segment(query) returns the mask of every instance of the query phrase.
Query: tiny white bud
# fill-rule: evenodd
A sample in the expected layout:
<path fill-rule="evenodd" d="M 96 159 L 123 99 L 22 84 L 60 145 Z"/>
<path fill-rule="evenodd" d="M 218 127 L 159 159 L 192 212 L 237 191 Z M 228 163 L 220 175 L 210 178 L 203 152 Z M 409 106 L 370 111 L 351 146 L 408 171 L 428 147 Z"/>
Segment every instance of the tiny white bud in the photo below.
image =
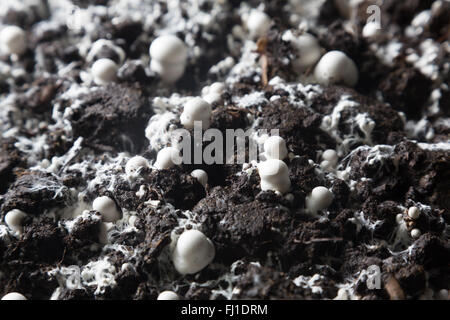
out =
<path fill-rule="evenodd" d="M 415 220 L 419 218 L 420 214 L 420 212 L 418 208 L 414 206 L 408 209 L 408 215 L 411 219 Z"/>
<path fill-rule="evenodd" d="M 171 291 L 163 291 L 158 295 L 157 300 L 179 300 L 179 297 L 175 292 Z"/>
<path fill-rule="evenodd" d="M 317 81 L 322 84 L 344 84 L 348 86 L 352 87 L 356 85 L 358 81 L 358 70 L 354 62 L 344 53 L 340 51 L 330 51 L 323 56 L 320 60 L 316 66 L 314 74 Z"/>
<path fill-rule="evenodd" d="M 320 163 L 320 167 L 325 170 L 329 170 L 333 168 L 331 167 L 333 167 L 329 161 L 325 160 Z"/>
<path fill-rule="evenodd" d="M 328 149 L 323 152 L 322 157 L 323 160 L 328 161 L 331 166 L 335 166 L 337 164 L 338 160 L 338 156 L 335 150 L 331 149 Z"/>
<path fill-rule="evenodd" d="M 202 121 L 202 128 L 205 129 L 209 128 L 211 119 L 211 111 L 212 113 L 211 105 L 200 97 L 196 97 L 189 100 L 185 105 L 182 113 L 180 117 L 180 121 L 183 126 L 188 129 L 194 128 L 194 121 Z"/>
<path fill-rule="evenodd" d="M 264 191 L 270 190 L 277 191 L 281 193 L 285 193 L 289 191 L 291 186 L 291 182 L 289 176 L 289 170 L 286 164 L 282 160 L 274 159 L 269 159 L 265 161 L 258 164 L 258 170 L 261 180 L 261 189 Z"/>
<path fill-rule="evenodd" d="M 295 71 L 299 72 L 303 72 L 308 68 L 314 65 L 320 58 L 322 54 L 322 49 L 319 44 L 316 38 L 312 35 L 308 33 L 304 33 L 297 37 L 289 30 L 283 34 L 282 40 L 291 42 L 293 47 L 296 51 L 298 56 L 292 63 Z"/>
<path fill-rule="evenodd" d="M 258 10 L 252 10 L 246 22 L 247 29 L 248 29 L 251 37 L 253 38 L 257 38 L 266 35 L 270 28 L 271 22 L 271 20 L 269 16 L 263 12 Z"/>
<path fill-rule="evenodd" d="M 17 26 L 8 26 L 4 27 L 0 33 L 0 43 L 3 51 L 8 54 L 15 54 L 20 55 L 26 51 L 27 44 L 26 35 L 23 29 Z"/>
<path fill-rule="evenodd" d="M 213 82 L 209 87 L 209 93 L 218 93 L 220 94 L 224 92 L 225 90 L 225 84 L 221 82 Z"/>
<path fill-rule="evenodd" d="M 11 292 L 3 296 L 1 300 L 27 300 L 27 298 L 23 295 L 19 293 L 15 292 Z"/>
<path fill-rule="evenodd" d="M 24 219 L 27 215 L 26 213 L 18 209 L 13 209 L 6 214 L 4 219 L 7 226 L 12 230 L 16 232 L 21 233 L 23 228 L 22 225 Z"/>
<path fill-rule="evenodd" d="M 172 255 L 172 260 L 177 271 L 182 274 L 193 274 L 199 272 L 213 261 L 215 254 L 215 248 L 210 239 L 206 237 L 203 233 L 197 230 L 187 230 L 179 237 Z"/>
<path fill-rule="evenodd" d="M 364 38 L 369 38 L 379 36 L 381 33 L 381 27 L 379 22 L 371 21 L 372 22 L 368 22 L 364 27 L 362 31 L 362 34 Z"/>
<path fill-rule="evenodd" d="M 169 169 L 175 165 L 181 163 L 181 158 L 179 154 L 180 151 L 177 148 L 173 147 L 167 147 L 162 149 L 158 152 L 156 162 L 155 160 L 154 166 L 155 168 L 160 170 L 165 169 Z"/>
<path fill-rule="evenodd" d="M 264 148 L 265 154 L 267 159 L 277 159 L 282 160 L 286 158 L 288 154 L 288 150 L 287 149 L 285 140 L 281 137 L 277 136 L 270 136 L 264 143 Z"/>
<path fill-rule="evenodd" d="M 134 156 L 127 161 L 125 168 L 125 172 L 128 178 L 130 179 L 136 177 L 143 168 L 148 168 L 149 166 L 148 160 L 141 156 Z"/>
<path fill-rule="evenodd" d="M 197 179 L 199 183 L 203 185 L 203 187 L 206 187 L 208 179 L 208 175 L 207 174 L 204 170 L 198 169 L 191 171 L 191 176 Z"/>
<path fill-rule="evenodd" d="M 108 222 L 114 222 L 120 219 L 121 218 L 121 214 L 117 207 L 115 201 L 110 198 L 106 196 L 100 196 L 102 197 L 97 197 L 93 202 L 92 206 L 94 210 L 98 211 L 102 216 L 103 221 Z"/>
<path fill-rule="evenodd" d="M 310 194 L 306 197 L 306 206 L 309 211 L 314 212 L 326 209 L 333 202 L 334 196 L 332 192 L 328 189 L 327 188 L 322 186 L 317 186 L 319 187 L 314 188 Z"/>
<path fill-rule="evenodd" d="M 117 64 L 112 60 L 105 58 L 103 58 L 96 61 L 93 65 L 91 69 L 92 74 L 94 81 L 97 85 L 104 85 L 110 83 L 116 79 L 116 75 L 118 68 Z"/>
<path fill-rule="evenodd" d="M 396 217 L 396 221 L 399 225 L 403 220 L 403 214 L 397 214 Z"/>
<path fill-rule="evenodd" d="M 411 233 L 411 237 L 415 239 L 419 238 L 421 235 L 421 231 L 418 229 L 416 228 L 412 230 Z"/>

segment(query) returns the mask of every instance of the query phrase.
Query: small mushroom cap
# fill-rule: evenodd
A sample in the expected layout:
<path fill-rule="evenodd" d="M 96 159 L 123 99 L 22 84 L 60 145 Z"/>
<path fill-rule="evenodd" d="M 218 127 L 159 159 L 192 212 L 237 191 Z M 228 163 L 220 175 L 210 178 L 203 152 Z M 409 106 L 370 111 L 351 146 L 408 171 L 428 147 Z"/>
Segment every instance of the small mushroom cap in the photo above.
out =
<path fill-rule="evenodd" d="M 102 85 L 106 84 L 115 80 L 118 68 L 116 63 L 110 59 L 103 58 L 96 61 L 93 65 L 91 70 L 94 81 L 97 85 Z"/>
<path fill-rule="evenodd" d="M 125 168 L 125 172 L 127 176 L 131 176 L 135 174 L 142 168 L 148 168 L 149 166 L 147 159 L 141 156 L 134 156 L 127 161 Z"/>
<path fill-rule="evenodd" d="M 187 48 L 183 41 L 174 35 L 165 35 L 157 37 L 151 44 L 149 50 L 151 58 L 159 61 L 165 63 L 173 63 L 175 64 L 180 63 L 184 64 L 187 58 Z"/>
<path fill-rule="evenodd" d="M 27 214 L 24 212 L 18 209 L 13 209 L 6 214 L 4 219 L 7 226 L 12 230 L 20 233 L 22 230 L 22 223 L 25 218 L 26 218 Z"/>
<path fill-rule="evenodd" d="M 0 35 L 0 41 L 2 48 L 6 53 L 13 54 L 21 54 L 26 51 L 27 45 L 26 34 L 24 30 L 17 26 L 6 26 L 1 30 Z"/>
<path fill-rule="evenodd" d="M 199 272 L 213 261 L 215 254 L 215 248 L 210 239 L 206 237 L 203 233 L 197 230 L 187 230 L 179 237 L 172 255 L 172 260 L 177 271 L 182 274 L 193 274 Z"/>
<path fill-rule="evenodd" d="M 318 211 L 326 209 L 333 202 L 334 196 L 332 192 L 328 189 L 327 188 L 322 186 L 318 186 L 312 190 L 311 194 L 307 197 L 306 202 L 307 208 L 312 211 Z"/>
<path fill-rule="evenodd" d="M 191 171 L 191 176 L 197 179 L 199 183 L 206 187 L 208 181 L 208 177 L 207 173 L 204 170 L 198 169 Z"/>
<path fill-rule="evenodd" d="M 247 27 L 250 33 L 250 37 L 256 38 L 262 36 L 263 36 L 267 33 L 270 28 L 271 22 L 271 20 L 269 16 L 263 12 L 258 10 L 252 10 L 246 22 Z"/>
<path fill-rule="evenodd" d="M 114 222 L 120 219 L 121 218 L 121 214 L 117 207 L 115 201 L 110 198 L 106 196 L 100 196 L 102 197 L 97 197 L 93 202 L 92 208 L 97 211 L 102 215 L 103 222 Z"/>
<path fill-rule="evenodd" d="M 199 97 L 196 97 L 191 99 L 186 103 L 184 107 L 183 112 L 180 117 L 180 121 L 183 126 L 188 129 L 194 128 L 194 121 L 202 121 L 202 128 L 205 129 L 209 127 L 212 110 L 211 105 L 203 99 Z"/>
<path fill-rule="evenodd" d="M 179 154 L 180 151 L 177 148 L 173 147 L 167 147 L 160 150 L 157 155 L 157 158 L 154 164 L 154 167 L 160 170 L 165 169 L 169 169 L 175 165 L 181 163 L 181 158 Z"/>
<path fill-rule="evenodd" d="M 314 73 L 316 79 L 319 83 L 327 85 L 330 84 L 343 84 L 347 86 L 352 87 L 356 85 L 358 81 L 358 71 L 357 67 L 353 61 L 344 53 L 340 51 L 331 51 L 322 56 L 322 57 L 316 66 Z"/>
<path fill-rule="evenodd" d="M 1 300 L 27 300 L 27 298 L 23 295 L 17 292 L 12 292 L 3 296 Z"/>
<path fill-rule="evenodd" d="M 158 295 L 157 300 L 179 300 L 179 297 L 175 292 L 171 291 L 163 291 Z"/>

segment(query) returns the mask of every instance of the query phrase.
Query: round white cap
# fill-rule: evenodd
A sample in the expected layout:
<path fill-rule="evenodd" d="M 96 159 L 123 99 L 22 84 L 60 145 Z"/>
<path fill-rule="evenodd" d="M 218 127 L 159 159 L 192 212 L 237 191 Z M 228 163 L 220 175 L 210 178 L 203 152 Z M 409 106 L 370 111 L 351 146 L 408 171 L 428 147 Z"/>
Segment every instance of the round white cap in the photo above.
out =
<path fill-rule="evenodd" d="M 125 172 L 127 176 L 127 177 L 131 178 L 137 175 L 142 168 L 148 168 L 149 166 L 147 159 L 141 156 L 134 156 L 127 161 L 125 168 Z"/>
<path fill-rule="evenodd" d="M 97 197 L 93 202 L 92 208 L 97 211 L 102 215 L 103 222 L 114 222 L 120 219 L 121 218 L 121 214 L 117 207 L 115 201 L 110 198 L 106 196 L 100 196 L 102 197 Z"/>
<path fill-rule="evenodd" d="M 16 54 L 20 55 L 26 51 L 27 45 L 26 34 L 24 30 L 17 26 L 6 26 L 1 30 L 0 35 L 0 41 L 2 48 L 6 53 L 11 54 Z"/>
<path fill-rule="evenodd" d="M 199 272 L 213 261 L 215 254 L 215 248 L 211 240 L 208 238 L 201 232 L 197 230 L 187 230 L 179 237 L 172 255 L 172 260 L 177 271 L 182 274 L 193 274 Z"/>
<path fill-rule="evenodd" d="M 27 300 L 27 298 L 23 295 L 19 293 L 15 292 L 10 292 L 12 293 L 9 293 L 4 296 L 3 296 L 1 300 Z"/>
<path fill-rule="evenodd" d="M 292 62 L 294 68 L 297 72 L 301 72 L 314 65 L 320 58 L 322 54 L 322 49 L 317 39 L 312 35 L 308 33 L 304 33 L 297 37 L 293 35 L 290 31 L 284 38 L 290 41 L 292 45 L 297 52 L 298 58 Z"/>
<path fill-rule="evenodd" d="M 24 219 L 27 215 L 26 213 L 18 209 L 13 209 L 6 214 L 4 219 L 7 226 L 13 231 L 21 233 L 22 231 L 22 223 Z"/>
<path fill-rule="evenodd" d="M 334 196 L 332 192 L 328 189 L 327 188 L 322 186 L 317 186 L 319 187 L 314 188 L 309 196 L 308 195 L 306 199 L 306 203 L 307 209 L 308 209 L 313 212 L 314 212 L 326 209 L 333 202 Z"/>
<path fill-rule="evenodd" d="M 258 10 L 252 10 L 246 22 L 247 27 L 252 38 L 256 38 L 262 36 L 263 36 L 269 31 L 271 23 L 271 20 L 269 16 L 263 12 Z"/>
<path fill-rule="evenodd" d="M 415 228 L 416 229 L 411 230 L 411 237 L 416 239 L 420 237 L 421 235 L 421 231 L 419 229 Z"/>
<path fill-rule="evenodd" d="M 208 176 L 206 172 L 205 171 L 200 169 L 196 169 L 191 172 L 191 176 L 197 179 L 199 183 L 203 185 L 203 187 L 207 187 L 206 186 L 208 180 Z"/>
<path fill-rule="evenodd" d="M 408 216 L 412 219 L 414 220 L 419 218 L 420 214 L 420 210 L 417 207 L 413 206 L 408 209 Z"/>
<path fill-rule="evenodd" d="M 291 186 L 291 182 L 289 176 L 289 170 L 286 164 L 282 160 L 276 159 L 269 159 L 265 161 L 258 164 L 258 170 L 261 180 L 261 189 L 264 191 L 271 190 L 276 192 L 285 193 L 289 191 Z"/>
<path fill-rule="evenodd" d="M 340 51 L 330 51 L 323 56 L 320 60 L 316 66 L 314 74 L 317 81 L 322 84 L 343 84 L 347 86 L 352 87 L 356 85 L 358 81 L 358 70 L 354 62 L 344 53 Z"/>
<path fill-rule="evenodd" d="M 164 169 L 168 169 L 172 167 L 177 164 L 181 164 L 182 160 L 180 154 L 179 156 L 180 151 L 177 148 L 173 147 L 165 147 L 158 152 L 156 162 L 155 160 L 154 167 L 160 170 Z"/>
<path fill-rule="evenodd" d="M 196 97 L 189 100 L 185 105 L 182 113 L 180 117 L 180 121 L 183 126 L 188 129 L 194 128 L 194 121 L 202 121 L 202 129 L 206 129 L 210 127 L 211 115 L 212 109 L 210 104 L 201 98 L 200 97 Z"/>
<path fill-rule="evenodd" d="M 117 64 L 112 60 L 105 58 L 103 58 L 96 61 L 93 65 L 91 69 L 92 74 L 94 81 L 97 85 L 104 85 L 113 81 L 116 79 L 116 75 L 118 68 Z"/>
<path fill-rule="evenodd" d="M 163 291 L 158 295 L 157 300 L 179 300 L 179 297 L 175 292 L 171 291 Z"/>

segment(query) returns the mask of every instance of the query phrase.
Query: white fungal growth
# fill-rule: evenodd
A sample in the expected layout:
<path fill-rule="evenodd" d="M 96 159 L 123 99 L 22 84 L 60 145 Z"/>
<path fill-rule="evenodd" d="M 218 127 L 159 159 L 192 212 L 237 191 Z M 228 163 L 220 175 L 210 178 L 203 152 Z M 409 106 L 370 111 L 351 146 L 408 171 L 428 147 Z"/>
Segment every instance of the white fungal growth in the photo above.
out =
<path fill-rule="evenodd" d="M 269 16 L 263 12 L 255 9 L 251 11 L 246 22 L 246 26 L 249 32 L 251 38 L 257 38 L 266 35 L 270 28 L 271 22 L 272 22 Z"/>
<path fill-rule="evenodd" d="M 105 85 L 115 80 L 118 68 L 117 64 L 112 60 L 105 58 L 103 58 L 96 61 L 92 66 L 91 71 L 93 78 L 94 82 L 98 85 Z"/>
<path fill-rule="evenodd" d="M 282 160 L 276 159 L 269 159 L 265 161 L 258 164 L 258 170 L 261 180 L 261 189 L 264 191 L 271 190 L 276 192 L 285 193 L 289 191 L 291 186 L 291 182 L 289 176 L 289 170 L 286 164 Z"/>
<path fill-rule="evenodd" d="M 347 86 L 352 87 L 356 85 L 358 81 L 358 71 L 357 67 L 353 61 L 344 53 L 340 51 L 330 51 L 323 56 L 320 60 L 316 66 L 314 73 L 316 80 L 320 83 L 325 85 L 332 84 L 343 84 Z"/>
<path fill-rule="evenodd" d="M 294 35 L 290 29 L 283 34 L 282 39 L 285 41 L 289 41 L 293 47 L 296 51 L 298 56 L 292 63 L 293 68 L 297 72 L 302 72 L 311 67 L 319 60 L 322 54 L 322 49 L 319 44 L 317 39 L 312 35 L 308 33 L 304 33 L 298 36 Z"/>
<path fill-rule="evenodd" d="M 125 168 L 125 172 L 127 176 L 128 179 L 133 179 L 137 177 L 142 169 L 150 167 L 148 162 L 147 159 L 141 156 L 134 156 L 127 161 Z"/>
<path fill-rule="evenodd" d="M 23 230 L 22 224 L 27 215 L 26 213 L 18 209 L 14 209 L 10 211 L 5 215 L 5 222 L 8 227 L 15 232 L 20 233 L 18 234 L 22 233 L 22 228 Z"/>
<path fill-rule="evenodd" d="M 157 114 L 153 115 L 149 121 L 148 125 L 145 130 L 145 135 L 148 140 L 150 144 L 150 148 L 154 150 L 159 150 L 163 147 L 171 142 L 172 138 L 172 133 L 171 122 L 176 120 L 176 115 L 171 112 L 163 112 L 165 113 Z"/>
<path fill-rule="evenodd" d="M 180 122 L 186 129 L 190 129 L 194 128 L 195 121 L 201 122 L 203 130 L 209 128 L 211 119 L 211 111 L 212 113 L 211 105 L 200 97 L 196 97 L 189 100 L 184 106 L 183 112 L 180 117 Z"/>
<path fill-rule="evenodd" d="M 91 286 L 95 285 L 97 287 L 94 293 L 96 295 L 104 293 L 105 289 L 108 287 L 112 287 L 116 285 L 115 278 L 116 268 L 108 261 L 108 257 L 104 257 L 102 260 L 94 261 L 89 262 L 83 269 L 81 272 L 81 280 L 83 285 L 87 286 Z"/>
<path fill-rule="evenodd" d="M 203 185 L 203 187 L 206 187 L 208 181 L 208 177 L 207 173 L 204 170 L 198 169 L 191 171 L 191 176 L 197 179 L 199 183 Z"/>
<path fill-rule="evenodd" d="M 201 232 L 197 230 L 187 230 L 179 237 L 174 250 L 172 253 L 172 260 L 177 271 L 182 274 L 193 274 L 199 272 L 213 261 L 215 254 L 215 248 L 211 240 L 208 238 Z"/>
<path fill-rule="evenodd" d="M 1 300 L 27 300 L 27 298 L 23 295 L 17 292 L 12 292 L 3 296 Z"/>
<path fill-rule="evenodd" d="M 356 121 L 359 127 L 364 134 L 367 142 L 371 144 L 371 134 L 376 125 L 374 121 L 369 117 L 367 113 L 359 113 L 355 118 Z"/>
<path fill-rule="evenodd" d="M 287 157 L 288 153 L 285 140 L 281 137 L 277 136 L 270 136 L 264 143 L 264 149 L 265 155 L 267 159 L 276 159 L 283 160 Z"/>
<path fill-rule="evenodd" d="M 155 160 L 154 167 L 157 169 L 161 170 L 165 169 L 169 169 L 176 165 L 180 164 L 182 159 L 179 154 L 180 152 L 177 148 L 173 147 L 167 147 L 162 149 L 158 152 L 156 162 Z"/>
<path fill-rule="evenodd" d="M 106 196 L 102 196 L 95 199 L 92 206 L 94 210 L 98 211 L 102 216 L 103 221 L 106 222 L 114 222 L 120 219 L 121 217 L 121 213 L 119 209 L 118 209 L 114 200 Z"/>
<path fill-rule="evenodd" d="M 26 35 L 24 30 L 17 26 L 6 26 L 1 30 L 0 35 L 0 44 L 2 51 L 8 54 L 15 54 L 20 55 L 26 51 L 27 45 Z"/>
<path fill-rule="evenodd" d="M 308 210 L 309 211 L 314 213 L 325 209 L 333 202 L 334 196 L 332 192 L 328 189 L 327 188 L 322 186 L 317 186 L 319 187 L 314 188 L 310 194 L 306 197 L 306 206 Z"/>
<path fill-rule="evenodd" d="M 175 292 L 171 291 L 163 291 L 158 295 L 157 300 L 179 300 L 179 297 Z"/>
<path fill-rule="evenodd" d="M 153 41 L 150 47 L 150 53 L 151 61 L 150 68 L 155 72 L 159 74 L 163 82 L 168 83 L 175 83 L 183 74 L 185 69 L 187 58 L 187 47 L 179 38 L 173 35 L 165 35 L 157 38 Z"/>

